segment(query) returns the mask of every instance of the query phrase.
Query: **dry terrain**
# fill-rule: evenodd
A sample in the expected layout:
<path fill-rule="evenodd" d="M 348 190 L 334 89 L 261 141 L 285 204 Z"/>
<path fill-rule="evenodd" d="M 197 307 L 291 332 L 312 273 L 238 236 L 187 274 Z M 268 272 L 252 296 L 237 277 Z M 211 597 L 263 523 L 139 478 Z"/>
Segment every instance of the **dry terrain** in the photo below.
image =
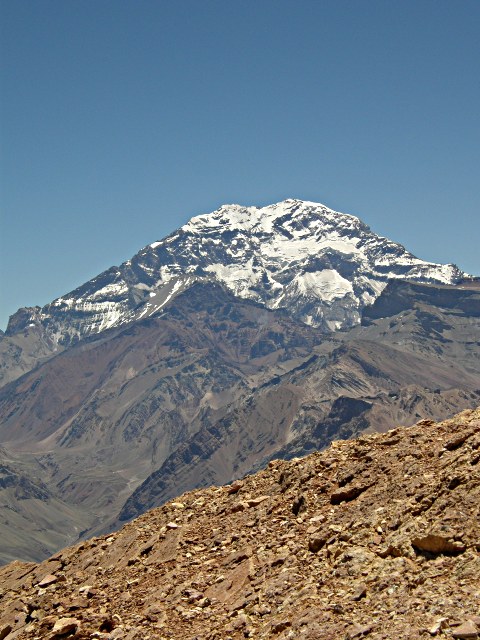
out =
<path fill-rule="evenodd" d="M 288 461 L 272 460 L 265 470 L 229 485 L 191 491 L 125 525 L 119 532 L 91 539 L 64 550 L 39 564 L 14 562 L 0 569 L 0 639 L 129 639 L 236 640 L 242 638 L 369 639 L 480 638 L 480 409 L 466 411 L 440 424 L 425 419 L 410 427 L 396 427 L 382 434 L 365 434 L 356 439 L 335 442 L 326 450 Z"/>

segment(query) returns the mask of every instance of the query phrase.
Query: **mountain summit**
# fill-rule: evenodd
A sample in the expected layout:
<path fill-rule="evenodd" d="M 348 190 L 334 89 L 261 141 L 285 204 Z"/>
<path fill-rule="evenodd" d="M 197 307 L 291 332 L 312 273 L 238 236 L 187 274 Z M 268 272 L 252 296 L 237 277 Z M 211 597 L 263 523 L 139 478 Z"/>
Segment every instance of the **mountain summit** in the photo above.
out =
<path fill-rule="evenodd" d="M 29 327 L 42 326 L 46 338 L 54 343 L 66 346 L 85 336 L 160 312 L 166 302 L 200 278 L 217 280 L 237 296 L 255 301 L 271 309 L 286 308 L 295 319 L 329 331 L 347 328 L 359 323 L 361 310 L 376 300 L 390 278 L 449 284 L 456 283 L 466 275 L 455 266 L 430 263 L 415 257 L 401 245 L 379 236 L 355 216 L 336 212 L 321 204 L 292 199 L 260 208 L 225 204 L 212 213 L 197 216 L 163 240 L 152 243 L 119 267 L 113 267 L 66 295 L 43 307 L 20 309 L 10 320 L 6 335 L 12 335 Z"/>

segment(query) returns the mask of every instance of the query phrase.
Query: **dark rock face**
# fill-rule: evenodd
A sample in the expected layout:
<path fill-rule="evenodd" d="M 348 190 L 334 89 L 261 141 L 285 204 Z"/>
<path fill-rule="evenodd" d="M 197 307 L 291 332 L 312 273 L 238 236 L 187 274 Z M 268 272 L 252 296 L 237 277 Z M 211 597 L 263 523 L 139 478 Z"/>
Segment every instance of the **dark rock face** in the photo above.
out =
<path fill-rule="evenodd" d="M 15 497 L 17 500 L 36 499 L 46 501 L 51 497 L 47 487 L 41 483 L 35 484 L 27 477 L 20 475 L 13 469 L 4 465 L 0 465 L 0 489 L 4 489 L 13 488 L 15 492 Z"/>
<path fill-rule="evenodd" d="M 189 492 L 131 522 L 114 534 L 96 537 L 61 551 L 40 564 L 15 562 L 0 569 L 0 631 L 5 638 L 94 638 L 140 640 L 147 638 L 201 638 L 207 640 L 253 638 L 304 638 L 311 640 L 366 637 L 375 640 L 436 637 L 473 638 L 480 636 L 478 605 L 480 577 L 480 486 L 478 475 L 480 459 L 480 409 L 466 411 L 440 424 L 424 419 L 415 425 L 334 443 L 324 451 L 290 461 L 272 460 L 265 470 L 232 485 Z"/>
<path fill-rule="evenodd" d="M 10 317 L 7 329 L 4 335 L 9 336 L 19 333 L 27 329 L 30 324 L 34 324 L 39 321 L 41 309 L 40 307 L 31 307 L 29 308 L 23 308 L 18 310 L 15 314 Z"/>
<path fill-rule="evenodd" d="M 403 312 L 415 309 L 421 309 L 423 305 L 434 305 L 450 312 L 476 318 L 480 316 L 480 281 L 477 285 L 474 279 L 463 284 L 459 284 L 457 287 L 434 285 L 428 285 L 420 283 L 397 281 L 390 281 L 382 294 L 371 306 L 365 308 L 362 318 L 362 324 L 368 324 L 370 320 L 391 317 Z"/>

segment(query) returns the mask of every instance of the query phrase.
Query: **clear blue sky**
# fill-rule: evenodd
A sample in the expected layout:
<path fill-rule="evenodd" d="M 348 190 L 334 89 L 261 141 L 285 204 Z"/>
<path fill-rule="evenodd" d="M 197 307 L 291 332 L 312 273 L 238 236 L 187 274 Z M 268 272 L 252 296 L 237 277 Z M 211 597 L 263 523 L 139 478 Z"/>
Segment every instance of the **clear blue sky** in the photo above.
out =
<path fill-rule="evenodd" d="M 1 166 L 1 278 L 0 327 L 19 306 L 43 305 L 180 226 L 192 216 L 231 202 L 262 205 L 289 197 L 313 200 L 361 217 L 375 231 L 403 244 L 423 259 L 452 263 L 480 275 L 480 122 L 480 2 L 476 0 L 154 0 L 1 0 Z"/>

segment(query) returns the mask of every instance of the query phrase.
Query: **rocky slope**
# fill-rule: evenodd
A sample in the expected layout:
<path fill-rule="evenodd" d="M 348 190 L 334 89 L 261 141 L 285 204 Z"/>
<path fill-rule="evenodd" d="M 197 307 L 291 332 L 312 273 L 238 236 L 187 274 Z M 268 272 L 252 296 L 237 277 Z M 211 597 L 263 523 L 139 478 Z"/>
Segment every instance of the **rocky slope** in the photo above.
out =
<path fill-rule="evenodd" d="M 417 258 L 400 245 L 377 235 L 356 217 L 334 211 L 321 204 L 296 200 L 288 200 L 262 208 L 225 205 L 210 214 L 198 216 L 163 240 L 152 243 L 119 267 L 113 267 L 80 287 L 43 307 L 21 309 L 11 318 L 5 335 L 0 341 L 3 365 L 0 371 L 0 380 L 11 381 L 32 366 L 30 355 L 32 342 L 47 353 L 54 353 L 85 337 L 158 313 L 172 297 L 191 286 L 199 278 L 210 278 L 220 283 L 238 297 L 253 300 L 269 308 L 285 308 L 296 320 L 331 331 L 352 326 L 359 322 L 362 309 L 376 299 L 389 279 L 404 279 L 451 284 L 460 281 L 465 275 L 454 265 L 432 264 Z"/>
<path fill-rule="evenodd" d="M 85 517 L 84 508 L 66 502 L 60 498 L 54 488 L 45 483 L 46 478 L 41 469 L 28 463 L 22 455 L 15 455 L 0 446 L 0 560 L 3 564 L 14 558 L 46 558 L 55 550 L 71 543 L 84 527 Z"/>
<path fill-rule="evenodd" d="M 289 461 L 272 460 L 265 470 L 228 486 L 191 492 L 134 520 L 117 533 L 92 539 L 62 551 L 40 564 L 14 562 L 0 570 L 0 638 L 17 639 L 103 638 L 107 640 L 175 639 L 236 640 L 242 638 L 300 638 L 319 640 L 369 638 L 373 639 L 480 638 L 480 410 L 474 409 L 438 425 L 426 419 L 411 427 L 397 427 L 383 434 L 364 435 L 354 440 L 334 442 L 327 450 Z"/>

